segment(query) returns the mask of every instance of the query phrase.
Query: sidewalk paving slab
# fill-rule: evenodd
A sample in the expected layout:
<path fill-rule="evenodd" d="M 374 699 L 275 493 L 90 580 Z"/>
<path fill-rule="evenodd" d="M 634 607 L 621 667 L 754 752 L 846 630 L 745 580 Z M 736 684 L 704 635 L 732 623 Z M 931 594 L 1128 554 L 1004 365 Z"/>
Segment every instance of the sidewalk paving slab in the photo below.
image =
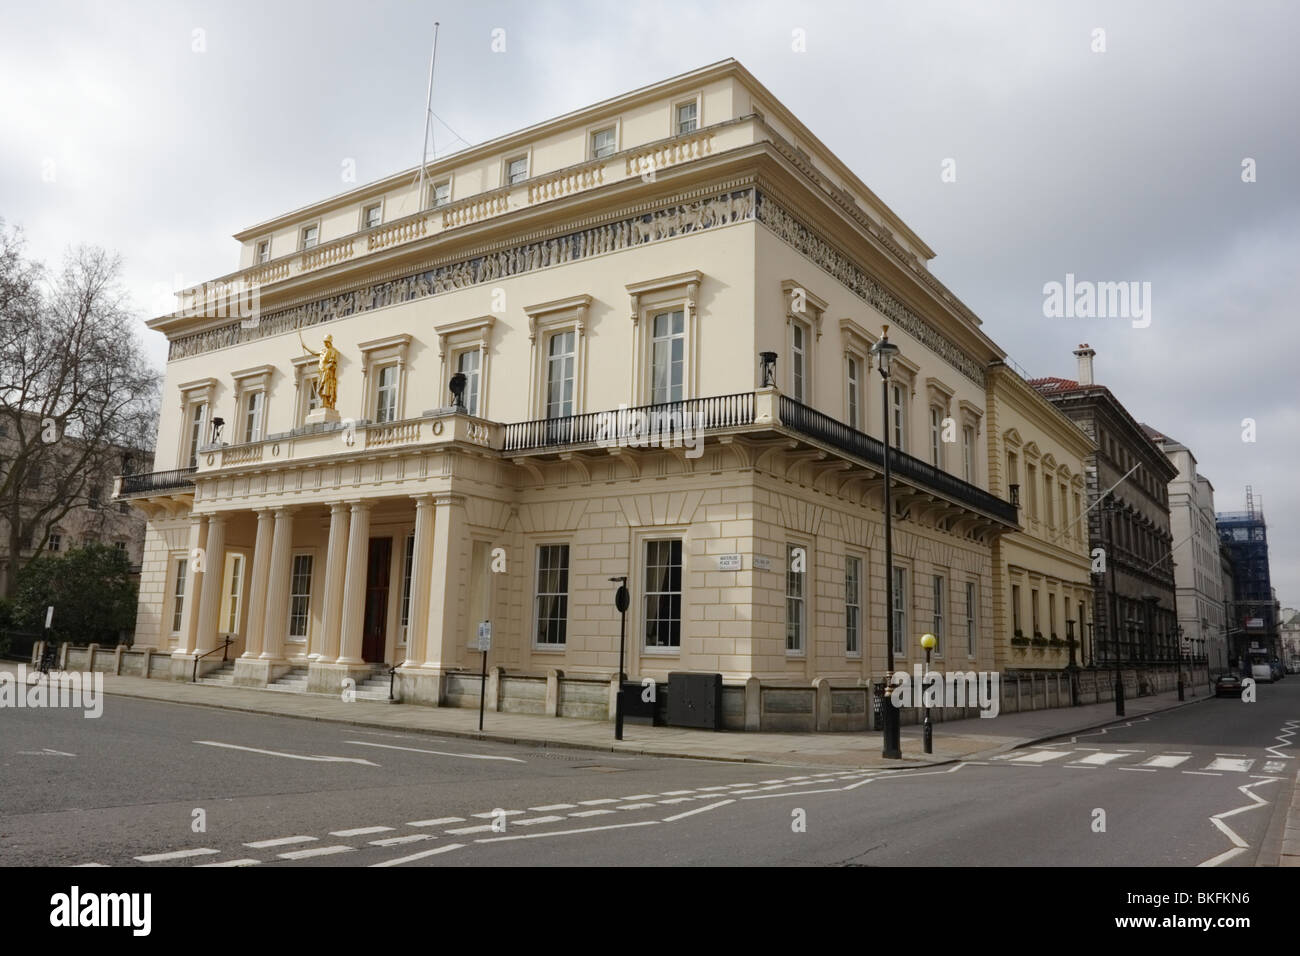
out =
<path fill-rule="evenodd" d="M 903 760 L 883 759 L 879 732 L 766 733 L 762 732 L 726 732 L 626 724 L 623 742 L 613 740 L 613 722 L 497 712 L 486 713 L 483 732 L 478 731 L 478 710 L 452 707 L 394 706 L 389 702 L 345 701 L 337 696 L 275 693 L 253 688 L 224 687 L 105 674 L 104 688 L 107 695 L 211 707 L 256 714 L 292 717 L 375 728 L 535 746 L 694 759 L 848 769 L 910 768 L 939 766 L 964 760 L 982 760 L 1047 739 L 1092 732 L 1113 724 L 1140 720 L 1148 715 L 1209 699 L 1204 695 L 1179 702 L 1174 692 L 1127 700 L 1125 718 L 1116 718 L 1111 702 L 934 723 L 934 753 L 924 754 L 921 725 L 906 725 L 902 731 Z M 16 673 L 16 664 L 0 663 L 0 669 Z"/>

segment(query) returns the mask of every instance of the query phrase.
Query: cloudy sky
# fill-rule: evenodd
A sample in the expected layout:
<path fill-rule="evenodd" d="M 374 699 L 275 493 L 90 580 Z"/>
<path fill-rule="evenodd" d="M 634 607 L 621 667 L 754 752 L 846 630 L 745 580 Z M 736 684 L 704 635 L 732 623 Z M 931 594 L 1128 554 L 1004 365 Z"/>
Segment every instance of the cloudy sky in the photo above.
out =
<path fill-rule="evenodd" d="M 0 52 L 0 217 L 25 229 L 31 254 L 54 263 L 69 243 L 97 243 L 123 254 L 127 284 L 143 318 L 165 310 L 159 294 L 236 268 L 235 230 L 349 188 L 342 171 L 350 159 L 362 183 L 418 163 L 432 23 L 441 20 L 434 107 L 439 155 L 728 56 L 738 58 L 938 252 L 932 268 L 985 321 L 984 329 L 1030 374 L 1074 376 L 1073 347 L 1085 340 L 1097 350 L 1097 374 L 1136 416 L 1190 445 L 1216 489 L 1218 510 L 1240 510 L 1250 482 L 1269 519 L 1273 581 L 1283 605 L 1300 605 L 1300 416 L 1296 401 L 1300 287 L 1300 75 L 1292 42 L 1300 33 L 1300 7 L 1284 2 L 957 3 L 498 3 L 372 2 L 40 2 L 7 8 Z M 1069 274 L 1088 280 L 1151 282 L 1151 323 L 1145 329 L 1119 318 L 1045 318 L 1043 286 Z M 161 365 L 162 337 L 141 330 Z M 1246 417 L 1257 422 L 1257 441 L 1241 440 Z M 505 52 L 490 48 L 497 28 L 505 30 Z M 1253 160 L 1256 182 L 1242 182 L 1246 159 Z"/>

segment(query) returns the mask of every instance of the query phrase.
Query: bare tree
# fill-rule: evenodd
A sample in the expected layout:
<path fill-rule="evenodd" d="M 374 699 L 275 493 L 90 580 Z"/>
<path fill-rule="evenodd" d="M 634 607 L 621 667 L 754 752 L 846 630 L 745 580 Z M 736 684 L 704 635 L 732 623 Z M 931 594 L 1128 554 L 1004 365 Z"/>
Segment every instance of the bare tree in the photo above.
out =
<path fill-rule="evenodd" d="M 79 246 L 66 254 L 62 269 L 55 276 L 25 257 L 21 234 L 0 222 L 0 434 L 0 531 L 7 539 L 9 560 L 3 594 L 12 596 L 20 566 L 44 553 L 55 525 L 75 507 L 96 507 L 108 494 L 110 476 L 122 470 L 124 449 L 148 449 L 155 434 L 159 381 L 133 328 L 134 321 L 120 282 L 121 258 L 96 247 Z"/>

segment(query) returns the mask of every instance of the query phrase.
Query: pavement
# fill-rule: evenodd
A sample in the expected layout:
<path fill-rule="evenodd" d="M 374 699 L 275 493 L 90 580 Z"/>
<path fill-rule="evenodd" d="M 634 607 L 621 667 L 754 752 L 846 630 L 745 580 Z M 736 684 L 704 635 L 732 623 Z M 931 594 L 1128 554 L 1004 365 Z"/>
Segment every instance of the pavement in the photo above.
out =
<path fill-rule="evenodd" d="M 933 754 L 924 754 L 921 726 L 905 725 L 902 731 L 903 761 L 882 758 L 878 732 L 788 733 L 725 732 L 625 724 L 623 741 L 614 741 L 612 722 L 494 712 L 485 715 L 483 732 L 478 731 L 478 710 L 342 700 L 341 696 L 285 693 L 105 674 L 104 689 L 108 695 L 212 707 L 243 712 L 341 723 L 358 726 L 518 744 L 654 756 L 845 769 L 865 769 L 938 766 L 964 760 L 979 760 L 1060 736 L 1090 731 L 1117 722 L 1112 702 L 934 723 Z M 1127 720 L 1209 699 L 1203 688 L 1198 696 L 1181 703 L 1175 691 L 1126 701 Z M 15 673 L 17 664 L 2 662 L 0 669 Z"/>

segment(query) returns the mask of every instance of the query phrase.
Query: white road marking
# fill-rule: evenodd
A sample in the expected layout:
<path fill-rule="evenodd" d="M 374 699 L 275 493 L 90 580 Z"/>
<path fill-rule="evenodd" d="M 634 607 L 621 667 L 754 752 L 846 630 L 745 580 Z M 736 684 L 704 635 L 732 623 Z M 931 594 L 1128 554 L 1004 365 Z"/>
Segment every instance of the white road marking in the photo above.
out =
<path fill-rule="evenodd" d="M 561 810 L 575 809 L 577 805 L 573 804 L 562 803 L 560 804 L 532 807 L 529 808 L 530 811 L 541 812 L 547 812 Z"/>
<path fill-rule="evenodd" d="M 624 811 L 648 808 L 653 808 L 656 804 L 647 802 L 637 802 L 639 803 L 626 804 L 618 807 L 619 810 Z"/>
<path fill-rule="evenodd" d="M 843 792 L 846 788 L 835 787 L 835 788 L 818 789 L 803 791 L 792 791 L 785 793 L 774 793 L 760 794 L 756 796 L 747 796 L 740 798 L 744 800 L 752 800 L 778 798 L 790 798 L 805 795 L 836 792 Z"/>
<path fill-rule="evenodd" d="M 642 801 L 652 799 L 659 795 L 651 793 L 652 794 L 640 794 L 621 798 L 625 801 Z"/>
<path fill-rule="evenodd" d="M 391 832 L 394 828 L 386 826 L 370 826 L 337 831 L 330 831 L 330 835 L 338 837 L 350 837 L 366 835 L 384 832 Z"/>
<path fill-rule="evenodd" d="M 147 863 L 184 859 L 197 856 L 219 854 L 220 850 L 205 848 L 175 851 L 134 857 L 136 861 Z"/>
<path fill-rule="evenodd" d="M 673 791 L 668 791 L 663 793 L 662 796 L 676 796 L 694 793 L 694 790 L 675 790 Z M 770 781 L 762 781 L 765 782 L 772 782 Z"/>
<path fill-rule="evenodd" d="M 446 833 L 453 835 L 460 835 L 473 833 L 484 832 L 492 830 L 492 824 L 473 826 L 447 830 Z"/>
<path fill-rule="evenodd" d="M 1238 772 L 1246 772 L 1250 770 L 1255 761 L 1252 759 L 1235 759 L 1219 756 L 1203 769 L 1211 771 L 1220 770 Z"/>
<path fill-rule="evenodd" d="M 1222 821 L 1227 817 L 1269 805 L 1267 801 L 1255 794 L 1252 789 L 1266 782 L 1274 781 L 1279 778 L 1270 778 L 1270 781 L 1262 781 L 1237 787 L 1239 791 L 1251 799 L 1252 803 L 1210 816 L 1210 822 L 1230 839 L 1236 849 L 1222 853 L 1197 865 L 1203 867 L 1214 867 L 1249 848 L 1249 844 Z"/>
<path fill-rule="evenodd" d="M 1193 771 L 1185 770 L 1181 773 L 1192 775 L 1201 775 L 1222 776 L 1222 773 L 1201 771 Z"/>
<path fill-rule="evenodd" d="M 272 756 L 316 762 L 345 762 L 373 766 L 379 766 L 373 762 L 360 758 L 293 754 L 212 741 L 199 740 L 192 743 Z"/>
<path fill-rule="evenodd" d="M 294 860 L 335 854 L 352 851 L 353 847 L 345 845 L 330 845 L 315 848 L 293 851 L 277 854 L 280 858 Z"/>
<path fill-rule="evenodd" d="M 1040 763 L 1056 759 L 1060 757 L 1068 756 L 1073 751 L 1042 750 L 1035 753 L 1022 755 L 1018 757 L 1012 758 L 1011 763 Z"/>
<path fill-rule="evenodd" d="M 565 817 L 554 815 L 548 815 L 539 817 L 523 818 L 511 821 L 510 826 L 529 826 L 560 821 Z"/>
<path fill-rule="evenodd" d="M 392 837 L 383 839 L 368 841 L 368 845 L 385 847 L 429 840 L 435 837 L 431 834 L 418 833 L 397 837 Z"/>
<path fill-rule="evenodd" d="M 1162 754 L 1150 758 L 1142 763 L 1141 767 L 1164 768 L 1169 768 L 1176 767 L 1191 758 L 1190 755 Z"/>
<path fill-rule="evenodd" d="M 465 822 L 463 817 L 444 817 L 435 819 L 408 822 L 407 826 L 419 827 L 438 826 L 451 823 L 456 823 Z"/>
<path fill-rule="evenodd" d="M 72 753 L 59 751 L 48 748 L 44 748 L 40 751 L 18 751 L 18 755 L 54 756 L 63 756 L 74 757 L 78 755 Z"/>
<path fill-rule="evenodd" d="M 596 809 L 572 813 L 568 816 L 579 817 L 588 817 L 598 815 L 611 814 L 616 811 L 605 809 Z"/>
<path fill-rule="evenodd" d="M 639 821 L 639 822 L 569 830 L 524 834 L 490 838 L 479 838 L 474 842 L 481 843 L 488 843 L 512 840 L 555 837 L 624 828 L 629 828 L 660 824 L 657 820 Z"/>
<path fill-rule="evenodd" d="M 316 842 L 318 838 L 311 836 L 293 836 L 289 837 L 250 842 L 243 844 L 250 848 L 259 849 L 263 849 L 300 843 Z"/>
<path fill-rule="evenodd" d="M 704 806 L 665 818 L 663 822 L 667 823 L 672 822 L 697 814 L 704 813 L 725 805 L 735 802 L 732 798 Z"/>
<path fill-rule="evenodd" d="M 241 867 L 258 865 L 263 861 L 250 858 L 245 858 L 227 861 L 196 865 L 200 868 L 216 868 Z"/>
<path fill-rule="evenodd" d="M 1080 759 L 1077 763 L 1088 765 L 1104 765 L 1125 756 L 1125 753 L 1115 752 L 1096 752 Z"/>
<path fill-rule="evenodd" d="M 677 797 L 669 799 L 657 801 L 658 803 L 666 805 L 679 804 L 677 803 L 688 802 L 690 798 L 686 797 Z"/>
<path fill-rule="evenodd" d="M 419 748 L 380 744 L 376 742 L 358 741 L 343 741 L 350 744 L 402 751 L 479 760 L 490 760 L 523 763 L 528 761 L 518 758 L 503 756 L 438 751 Z"/>
<path fill-rule="evenodd" d="M 486 819 L 504 816 L 505 817 L 520 815 L 526 811 L 520 810 L 506 810 L 502 809 L 487 812 L 471 814 L 474 818 Z"/>
<path fill-rule="evenodd" d="M 1265 773 L 1277 773 L 1286 771 L 1285 764 L 1281 761 L 1266 761 L 1264 768 Z"/>
<path fill-rule="evenodd" d="M 614 803 L 618 802 L 617 800 L 610 798 L 602 798 L 592 800 L 578 801 L 579 804 L 585 806 L 590 806 Z"/>
<path fill-rule="evenodd" d="M 1155 773 L 1159 771 L 1154 768 L 1136 767 L 1121 767 L 1115 768 L 1122 771 Z"/>
<path fill-rule="evenodd" d="M 408 856 L 373 864 L 372 867 L 389 867 L 398 865 L 415 860 L 447 852 L 461 848 L 464 844 L 458 844 L 454 843 L 432 849 Z"/>

